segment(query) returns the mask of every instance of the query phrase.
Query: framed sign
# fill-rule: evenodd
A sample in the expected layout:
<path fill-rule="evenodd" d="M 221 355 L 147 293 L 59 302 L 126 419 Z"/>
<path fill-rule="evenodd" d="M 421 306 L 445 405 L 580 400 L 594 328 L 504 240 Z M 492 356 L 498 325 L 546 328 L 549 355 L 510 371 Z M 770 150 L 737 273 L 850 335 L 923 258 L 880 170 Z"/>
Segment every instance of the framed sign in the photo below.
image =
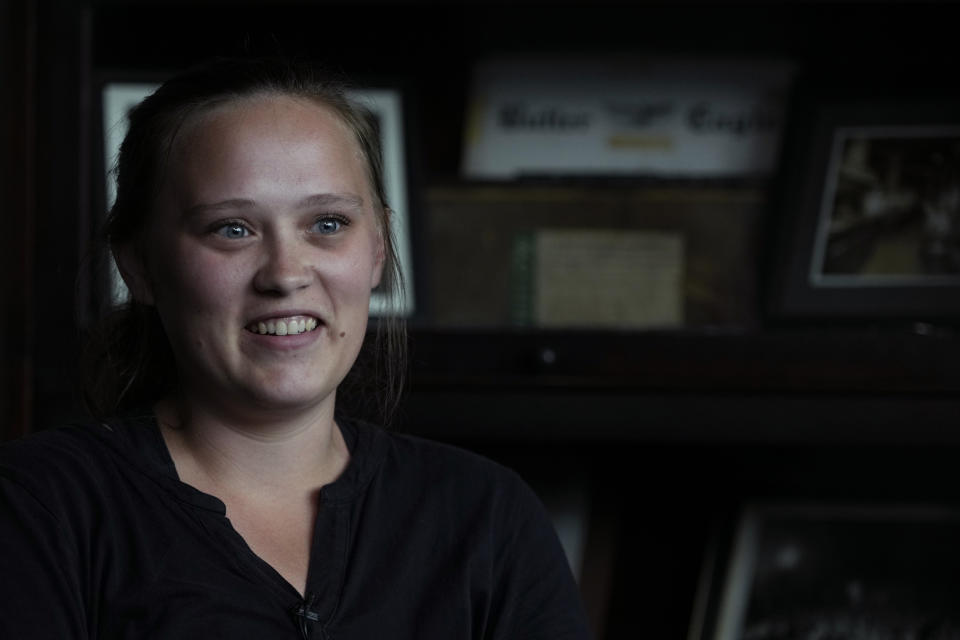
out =
<path fill-rule="evenodd" d="M 782 267 L 772 296 L 777 314 L 798 317 L 940 320 L 960 317 L 960 104 L 948 101 L 870 101 L 813 103 L 800 117 L 792 150 L 785 159 L 780 206 L 775 214 L 785 220 L 778 249 Z"/>
<path fill-rule="evenodd" d="M 509 180 L 526 177 L 591 176 L 643 176 L 663 178 L 762 178 L 774 170 L 779 151 L 784 106 L 793 80 L 795 64 L 789 60 L 674 56 L 552 54 L 493 56 L 479 61 L 474 70 L 464 139 L 463 176 L 485 180 Z"/>
<path fill-rule="evenodd" d="M 404 285 L 403 293 L 391 302 L 382 291 L 373 290 L 370 305 L 370 314 L 376 316 L 397 315 L 406 317 L 411 315 L 415 307 L 413 257 L 409 217 L 409 187 L 406 157 L 404 100 L 400 89 L 368 87 L 349 90 L 348 95 L 369 109 L 375 120 L 380 137 L 386 197 L 392 212 L 390 222 Z M 105 190 L 107 211 L 115 200 L 115 181 L 113 170 L 122 140 L 127 130 L 127 113 L 159 86 L 160 82 L 115 81 L 103 83 L 102 100 Z M 125 301 L 128 292 L 115 266 L 111 263 L 111 297 L 114 302 Z"/>
<path fill-rule="evenodd" d="M 730 544 L 710 572 L 705 572 L 689 640 L 720 640 L 818 638 L 960 638 L 960 594 L 955 587 L 960 564 L 960 548 L 955 544 L 960 531 L 960 508 L 922 505 L 752 504 L 743 509 Z"/>

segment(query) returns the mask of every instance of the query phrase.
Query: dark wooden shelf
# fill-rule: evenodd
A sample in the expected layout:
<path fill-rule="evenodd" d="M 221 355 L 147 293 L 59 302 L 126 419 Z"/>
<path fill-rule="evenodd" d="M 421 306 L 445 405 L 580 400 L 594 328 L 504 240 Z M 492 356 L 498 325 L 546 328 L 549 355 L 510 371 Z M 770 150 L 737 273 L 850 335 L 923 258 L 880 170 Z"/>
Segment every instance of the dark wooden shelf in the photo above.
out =
<path fill-rule="evenodd" d="M 956 420 L 960 413 L 960 341 L 950 333 L 936 336 L 884 331 L 841 330 L 711 334 L 702 332 L 641 333 L 521 331 L 418 331 L 412 334 L 412 381 L 400 428 L 444 439 L 615 443 L 619 442 L 824 444 L 837 443 L 882 444 L 960 443 Z"/>
<path fill-rule="evenodd" d="M 960 337 L 949 331 L 929 336 L 915 331 L 847 329 L 803 329 L 747 332 L 702 330 L 655 332 L 506 329 L 464 330 L 416 329 L 411 332 L 411 367 L 417 389 L 450 389 L 477 386 L 568 390 L 573 389 L 642 392 L 781 393 L 789 395 L 819 393 L 915 394 L 960 393 Z"/>

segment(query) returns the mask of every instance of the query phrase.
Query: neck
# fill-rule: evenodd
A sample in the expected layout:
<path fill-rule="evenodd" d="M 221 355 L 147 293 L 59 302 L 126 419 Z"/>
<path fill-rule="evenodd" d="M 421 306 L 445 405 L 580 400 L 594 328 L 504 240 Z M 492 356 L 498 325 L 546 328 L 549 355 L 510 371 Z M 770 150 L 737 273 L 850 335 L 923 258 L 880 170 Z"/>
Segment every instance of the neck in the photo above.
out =
<path fill-rule="evenodd" d="M 349 458 L 346 444 L 333 418 L 332 403 L 325 403 L 313 409 L 290 416 L 262 416 L 263 420 L 255 423 L 249 420 L 239 422 L 231 416 L 179 398 L 162 401 L 156 406 L 156 414 L 175 465 L 182 480 L 199 488 L 216 493 L 242 492 L 250 497 L 300 494 L 312 492 L 336 479 L 342 472 Z"/>

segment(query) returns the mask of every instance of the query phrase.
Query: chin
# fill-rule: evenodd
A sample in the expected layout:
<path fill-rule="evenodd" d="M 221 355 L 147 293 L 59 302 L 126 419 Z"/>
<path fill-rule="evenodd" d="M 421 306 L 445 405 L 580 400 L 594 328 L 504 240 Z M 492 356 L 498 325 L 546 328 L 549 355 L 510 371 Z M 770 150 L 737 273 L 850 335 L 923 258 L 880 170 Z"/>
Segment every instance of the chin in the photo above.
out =
<path fill-rule="evenodd" d="M 251 393 L 251 398 L 256 406 L 262 410 L 272 411 L 284 413 L 310 410 L 321 405 L 329 399 L 333 399 L 335 395 L 335 389 L 323 388 L 295 388 L 287 388 L 259 389 Z"/>

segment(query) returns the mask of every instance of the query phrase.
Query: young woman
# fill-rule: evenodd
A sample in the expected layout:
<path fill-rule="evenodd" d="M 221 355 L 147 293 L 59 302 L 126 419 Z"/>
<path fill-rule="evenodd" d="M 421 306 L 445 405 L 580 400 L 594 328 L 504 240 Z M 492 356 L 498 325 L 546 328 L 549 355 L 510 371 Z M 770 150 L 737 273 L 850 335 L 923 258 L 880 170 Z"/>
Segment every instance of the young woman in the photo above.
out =
<path fill-rule="evenodd" d="M 133 111 L 118 162 L 118 195 L 106 227 L 110 246 L 133 299 L 111 317 L 90 383 L 93 406 L 109 419 L 42 432 L 0 450 L 0 638 L 261 638 L 505 638 L 586 638 L 586 621 L 565 558 L 541 504 L 516 475 L 484 459 L 443 445 L 392 434 L 346 416 L 342 402 L 389 404 L 402 336 L 386 323 L 375 342 L 388 352 L 378 366 L 354 368 L 366 335 L 370 292 L 379 285 L 396 291 L 397 273 L 383 193 L 377 136 L 364 112 L 310 68 L 277 61 L 233 60 L 211 63 L 173 78 Z M 385 373 L 386 382 L 370 379 L 372 371 Z"/>

